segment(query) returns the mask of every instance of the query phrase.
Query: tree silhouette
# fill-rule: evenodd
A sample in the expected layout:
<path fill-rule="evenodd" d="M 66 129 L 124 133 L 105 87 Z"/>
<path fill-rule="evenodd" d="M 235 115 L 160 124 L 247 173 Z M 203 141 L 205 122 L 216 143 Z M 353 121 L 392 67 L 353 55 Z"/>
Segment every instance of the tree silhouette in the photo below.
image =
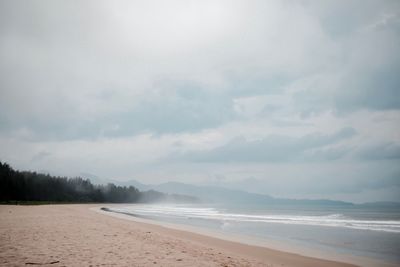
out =
<path fill-rule="evenodd" d="M 170 201 L 178 200 L 180 202 L 194 202 L 196 199 L 192 197 L 179 195 L 170 195 L 151 190 L 145 192 L 141 192 L 136 188 L 132 186 L 117 186 L 111 183 L 104 185 L 94 185 L 87 179 L 83 179 L 79 177 L 72 178 L 62 177 L 55 177 L 48 174 L 44 174 L 33 172 L 22 172 L 14 170 L 6 163 L 0 162 L 0 201 L 4 202 L 23 201 L 40 201 L 63 202 L 81 202 L 79 203 L 94 202 L 127 203 L 143 202 Z"/>

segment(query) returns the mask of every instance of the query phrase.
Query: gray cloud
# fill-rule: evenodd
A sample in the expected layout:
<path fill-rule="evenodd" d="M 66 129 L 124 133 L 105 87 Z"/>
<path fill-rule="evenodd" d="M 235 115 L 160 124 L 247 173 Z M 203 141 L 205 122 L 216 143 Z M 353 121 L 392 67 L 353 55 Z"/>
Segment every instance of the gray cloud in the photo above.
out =
<path fill-rule="evenodd" d="M 51 156 L 51 153 L 44 151 L 42 151 L 36 154 L 32 157 L 31 162 L 35 162 L 40 161 L 46 158 L 47 157 Z"/>
<path fill-rule="evenodd" d="M 175 81 L 158 82 L 149 89 L 145 96 L 140 96 L 140 101 L 136 101 L 123 110 L 113 110 L 106 113 L 80 118 L 80 114 L 76 113 L 71 103 L 60 103 L 59 108 L 62 114 L 47 113 L 42 116 L 34 116 L 27 114 L 21 118 L 14 118 L 6 113 L 1 115 L 0 118 L 4 123 L 0 126 L 0 130 L 9 131 L 16 130 L 21 127 L 27 127 L 31 132 L 30 138 L 34 140 L 59 140 L 82 139 L 101 137 L 120 137 L 134 135 L 146 132 L 160 134 L 197 131 L 218 126 L 227 121 L 232 120 L 235 116 L 231 98 L 216 92 L 210 92 L 191 82 Z M 95 97 L 106 106 L 108 99 L 113 97 L 113 92 L 104 91 L 104 94 Z"/>
<path fill-rule="evenodd" d="M 169 21 L 150 21 L 137 12 L 136 4 L 145 12 L 155 12 L 154 6 L 142 3 L 130 4 L 119 2 L 111 6 L 105 1 L 87 2 L 77 5 L 68 1 L 29 3 L 18 1 L 2 1 L 0 31 L 0 71 L 1 85 L 0 114 L 1 130 L 12 135 L 21 130 L 29 131 L 34 140 L 49 139 L 54 140 L 125 136 L 145 132 L 166 133 L 198 131 L 219 126 L 237 118 L 232 109 L 233 98 L 283 93 L 285 87 L 321 72 L 340 76 L 337 87 L 326 91 L 323 85 L 318 84 L 294 94 L 299 112 L 307 113 L 335 108 L 341 111 L 351 111 L 364 108 L 375 109 L 399 109 L 398 70 L 400 66 L 398 52 L 399 24 L 398 3 L 389 1 L 384 3 L 351 1 L 348 8 L 334 2 L 294 5 L 297 15 L 284 23 L 280 20 L 288 15 L 286 7 L 274 2 L 267 4 L 257 1 L 247 7 L 249 13 L 240 18 L 235 32 L 224 39 L 188 51 L 184 50 L 182 36 L 158 36 L 152 27 L 164 27 Z M 278 33 L 268 27 L 272 22 L 286 27 Z M 276 12 L 276 21 L 271 17 L 259 17 L 265 12 Z M 300 22 L 304 24 L 296 31 L 289 30 Z M 169 47 L 168 39 L 182 49 Z M 147 32 L 140 25 L 144 22 L 149 23 Z M 337 13 L 343 14 L 344 20 L 337 21 Z M 218 81 L 214 86 L 205 81 L 214 79 Z M 274 109 L 282 107 L 283 103 L 275 103 Z M 305 17 L 308 9 L 313 17 Z M 185 77 L 174 81 L 174 76 Z M 312 36 L 316 39 L 310 40 L 305 36 Z M 164 15 L 172 11 L 167 8 Z M 366 6 L 360 11 L 359 5 Z"/>
<path fill-rule="evenodd" d="M 158 133 L 173 133 L 185 131 L 191 132 L 209 128 L 217 127 L 227 121 L 232 120 L 235 116 L 231 99 L 216 92 L 210 92 L 193 83 L 164 81 L 161 89 L 157 88 L 151 93 L 147 94 L 146 98 L 142 100 L 139 104 L 127 113 L 117 116 L 115 122 L 120 124 L 122 128 L 121 131 L 128 135 L 140 131 L 148 131 Z"/>
<path fill-rule="evenodd" d="M 307 1 L 310 9 L 314 15 L 318 17 L 321 24 L 325 31 L 326 31 L 335 38 L 340 38 L 338 39 L 349 37 L 357 33 L 359 29 L 365 26 L 365 22 L 375 19 L 381 14 L 390 13 L 394 10 L 398 9 L 399 3 L 395 0 L 384 1 L 368 0 L 357 0 L 347 1 L 346 6 L 334 0 L 329 0 L 327 1 L 317 3 L 312 1 Z M 341 14 L 341 18 L 339 21 L 336 14 Z"/>
<path fill-rule="evenodd" d="M 397 71 L 400 69 L 400 61 L 398 66 L 391 66 L 386 69 L 379 70 L 379 73 L 364 73 L 366 79 L 360 79 L 357 81 L 352 80 L 348 85 L 350 87 L 356 88 L 353 93 L 349 93 L 350 90 L 345 92 L 337 97 L 337 106 L 339 109 L 352 110 L 359 108 L 382 109 L 400 109 L 400 79 Z"/>
<path fill-rule="evenodd" d="M 331 160 L 339 158 L 345 154 L 345 151 L 327 150 L 323 150 L 311 151 L 325 146 L 334 144 L 342 140 L 350 138 L 356 134 L 355 130 L 351 128 L 345 128 L 331 135 L 324 135 L 316 133 L 303 136 L 299 138 L 295 138 L 287 136 L 270 136 L 258 141 L 247 141 L 242 137 L 236 138 L 225 145 L 208 151 L 187 152 L 181 158 L 192 161 L 207 162 L 282 162 L 301 160 L 299 161 L 315 159 L 318 155 L 319 160 Z"/>
<path fill-rule="evenodd" d="M 56 173 L 66 172 L 72 165 L 80 171 L 124 177 L 143 177 L 159 182 L 181 176 L 187 182 L 199 181 L 209 174 L 201 167 L 206 164 L 230 182 L 237 172 L 228 170 L 231 162 L 245 169 L 242 177 L 259 176 L 252 171 L 263 165 L 276 166 L 275 173 L 286 172 L 287 184 L 300 173 L 305 177 L 325 165 L 330 165 L 329 170 L 315 174 L 312 182 L 333 179 L 330 187 L 351 193 L 356 188 L 382 188 L 380 182 L 397 187 L 398 177 L 395 166 L 399 159 L 398 138 L 400 111 L 399 79 L 400 59 L 400 1 L 353 0 L 344 2 L 331 0 L 290 2 L 257 0 L 253 1 L 116 1 L 90 0 L 85 2 L 44 0 L 32 2 L 16 0 L 5 0 L 0 2 L 0 157 L 21 168 L 50 170 Z M 343 162 L 349 162 L 349 183 L 340 185 L 332 178 Z M 353 162 L 371 164 L 369 171 L 359 172 Z M 371 173 L 378 177 L 377 182 L 357 183 Z M 293 165 L 315 164 L 309 168 L 294 170 Z M 321 185 L 317 191 L 336 193 Z M 392 165 L 392 173 L 385 172 L 389 161 Z"/>
<path fill-rule="evenodd" d="M 398 144 L 392 143 L 384 143 L 382 144 L 373 145 L 369 145 L 366 147 L 360 148 L 357 155 L 363 159 L 372 160 L 396 160 L 400 159 L 400 147 Z"/>

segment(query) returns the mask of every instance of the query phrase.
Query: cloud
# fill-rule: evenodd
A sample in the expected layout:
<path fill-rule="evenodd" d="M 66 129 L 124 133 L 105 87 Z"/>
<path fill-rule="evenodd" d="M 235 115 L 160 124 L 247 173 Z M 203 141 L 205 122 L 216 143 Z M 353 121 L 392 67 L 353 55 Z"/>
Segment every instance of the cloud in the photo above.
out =
<path fill-rule="evenodd" d="M 147 92 L 145 97 L 130 110 L 124 113 L 115 116 L 116 120 L 114 122 L 122 126 L 119 134 L 131 135 L 141 131 L 147 131 L 160 134 L 183 132 L 191 132 L 209 128 L 213 128 L 233 119 L 235 116 L 231 99 L 228 98 L 216 92 L 209 91 L 194 83 L 177 81 L 165 81 L 159 82 Z"/>
<path fill-rule="evenodd" d="M 65 173 L 72 168 L 102 176 L 137 177 L 157 182 L 180 178 L 187 182 L 195 182 L 217 173 L 225 177 L 226 182 L 245 177 L 263 177 L 271 171 L 262 167 L 276 165 L 275 175 L 280 179 L 279 173 L 284 173 L 288 184 L 299 175 L 312 176 L 314 171 L 329 167 L 315 174 L 312 183 L 333 178 L 343 162 L 349 162 L 347 179 L 355 181 L 372 173 L 382 173 L 382 181 L 391 175 L 384 172 L 388 162 L 398 163 L 400 107 L 399 97 L 400 41 L 400 5 L 398 1 L 353 0 L 345 2 L 331 1 L 217 1 L 115 1 L 91 0 L 83 2 L 55 1 L 26 2 L 6 0 L 0 2 L 0 126 L 1 158 L 22 169 L 54 169 L 55 173 Z M 354 163 L 372 164 L 369 171 L 359 172 Z M 295 165 L 305 165 L 303 169 L 296 169 Z M 231 170 L 231 165 L 238 165 L 238 169 Z M 321 186 L 321 192 L 330 190 Z"/>
<path fill-rule="evenodd" d="M 216 127 L 236 117 L 231 99 L 222 94 L 208 90 L 192 82 L 163 80 L 154 84 L 143 94 L 134 99 L 130 105 L 121 109 L 116 108 L 102 112 L 98 111 L 93 114 L 85 112 L 86 116 L 80 117 L 80 111 L 75 110 L 72 103 L 61 103 L 59 107 L 61 111 L 54 113 L 50 112 L 39 116 L 35 114 L 27 114 L 22 118 L 14 118 L 6 113 L 0 116 L 4 123 L 0 126 L 0 130 L 7 131 L 15 136 L 15 132 L 23 126 L 29 130 L 28 138 L 34 140 L 63 140 L 86 139 L 106 137 L 120 137 L 131 136 L 146 133 L 162 134 L 198 131 L 204 129 Z M 102 91 L 107 95 L 94 96 L 89 102 L 96 102 L 101 108 L 105 108 L 102 104 L 106 106 L 109 98 L 113 98 L 113 92 Z"/>
<path fill-rule="evenodd" d="M 362 158 L 362 159 L 371 160 L 399 160 L 400 158 L 400 145 L 393 143 L 382 143 L 384 144 L 369 145 L 358 150 L 358 156 Z"/>
<path fill-rule="evenodd" d="M 286 136 L 269 136 L 263 139 L 255 141 L 248 141 L 242 137 L 237 137 L 225 145 L 206 151 L 194 151 L 183 154 L 181 158 L 186 160 L 198 162 L 278 162 L 301 161 L 314 158 L 318 155 L 324 154 L 324 156 L 318 158 L 327 160 L 337 159 L 345 153 L 330 149 L 326 150 L 317 150 L 320 148 L 337 143 L 342 140 L 350 138 L 356 134 L 355 130 L 351 128 L 345 128 L 331 135 L 324 135 L 316 133 L 303 136 L 299 138 L 295 138 Z M 306 155 L 311 152 L 311 155 Z"/>
<path fill-rule="evenodd" d="M 47 157 L 51 156 L 51 153 L 44 151 L 42 151 L 36 154 L 32 157 L 31 162 L 35 162 L 40 161 L 46 158 Z"/>
<path fill-rule="evenodd" d="M 398 110 L 400 106 L 400 94 L 398 89 L 400 85 L 400 79 L 398 73 L 400 66 L 399 45 L 400 37 L 400 7 L 398 3 L 390 2 L 386 5 L 379 5 L 375 11 L 371 10 L 371 6 L 376 6 L 377 2 L 363 9 L 366 14 L 371 14 L 370 20 L 363 16 L 355 23 L 357 27 L 344 36 L 338 39 L 337 48 L 342 54 L 342 58 L 335 62 L 328 71 L 316 72 L 302 80 L 295 82 L 297 89 L 293 94 L 296 104 L 301 112 L 308 115 L 317 112 L 333 109 L 340 113 L 348 113 L 363 109 L 374 110 Z"/>
<path fill-rule="evenodd" d="M 238 97 L 255 96 L 262 94 L 281 94 L 284 86 L 325 66 L 336 53 L 335 44 L 323 30 L 316 18 L 308 14 L 307 7 L 300 4 L 286 5 L 278 1 L 265 2 L 257 0 L 251 4 L 245 2 L 207 1 L 191 5 L 177 1 L 167 5 L 161 2 L 156 5 L 142 2 L 131 3 L 123 1 L 112 4 L 105 1 L 87 2 L 78 6 L 66 1 L 55 3 L 48 1 L 26 5 L 19 1 L 11 2 L 2 2 L 2 21 L 0 29 L 1 83 L 0 114 L 1 130 L 11 135 L 22 129 L 27 129 L 35 140 L 60 140 L 132 135 L 148 131 L 157 133 L 186 132 L 197 131 L 221 125 L 238 118 L 232 114 L 233 100 Z M 170 84 L 160 86 L 160 80 Z"/>

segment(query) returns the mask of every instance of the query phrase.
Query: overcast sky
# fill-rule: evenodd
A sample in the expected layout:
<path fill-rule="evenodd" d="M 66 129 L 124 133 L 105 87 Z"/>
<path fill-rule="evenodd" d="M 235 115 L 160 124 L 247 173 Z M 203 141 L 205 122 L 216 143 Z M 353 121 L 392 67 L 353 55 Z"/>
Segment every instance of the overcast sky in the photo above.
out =
<path fill-rule="evenodd" d="M 0 0 L 0 160 L 22 170 L 44 170 L 54 174 L 71 175 L 86 173 L 117 180 L 135 179 L 144 183 L 159 183 L 173 180 L 196 184 L 219 185 L 282 197 L 328 198 L 355 201 L 400 200 L 400 1 L 248 1 L 189 0 L 151 1 L 38 1 Z"/>

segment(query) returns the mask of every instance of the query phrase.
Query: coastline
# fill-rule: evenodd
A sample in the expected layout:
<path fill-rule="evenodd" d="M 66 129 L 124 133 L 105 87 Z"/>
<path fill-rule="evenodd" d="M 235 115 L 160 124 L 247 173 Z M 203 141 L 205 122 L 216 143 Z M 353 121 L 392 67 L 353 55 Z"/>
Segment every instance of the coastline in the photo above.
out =
<path fill-rule="evenodd" d="M 194 226 L 165 222 L 149 219 L 131 214 L 109 210 L 108 207 L 116 206 L 120 206 L 120 204 L 112 204 L 110 205 L 93 208 L 91 209 L 100 213 L 122 219 L 141 223 L 154 225 L 160 227 L 178 231 L 179 232 L 189 232 L 214 239 L 218 239 L 229 242 L 251 247 L 255 250 L 262 248 L 272 253 L 286 253 L 298 256 L 324 260 L 346 264 L 351 264 L 355 266 L 372 267 L 395 267 L 400 265 L 392 262 L 373 259 L 365 257 L 346 255 L 339 253 L 329 253 L 323 252 L 317 249 L 313 249 L 291 245 L 285 242 L 281 242 L 274 240 L 257 239 L 252 237 L 237 234 L 227 233 L 221 233 L 221 232 Z"/>
<path fill-rule="evenodd" d="M 21 206 L 0 205 L 0 266 L 19 266 L 29 264 L 37 264 L 47 266 L 184 266 L 306 266 L 332 267 L 339 266 L 348 267 L 357 265 L 305 256 L 294 253 L 281 251 L 260 246 L 256 246 L 224 239 L 220 236 L 211 236 L 178 226 L 176 229 L 164 224 L 160 225 L 140 218 L 99 210 L 105 206 L 113 206 L 113 204 L 71 204 L 67 205 Z M 381 266 L 396 266 L 390 264 Z"/>

